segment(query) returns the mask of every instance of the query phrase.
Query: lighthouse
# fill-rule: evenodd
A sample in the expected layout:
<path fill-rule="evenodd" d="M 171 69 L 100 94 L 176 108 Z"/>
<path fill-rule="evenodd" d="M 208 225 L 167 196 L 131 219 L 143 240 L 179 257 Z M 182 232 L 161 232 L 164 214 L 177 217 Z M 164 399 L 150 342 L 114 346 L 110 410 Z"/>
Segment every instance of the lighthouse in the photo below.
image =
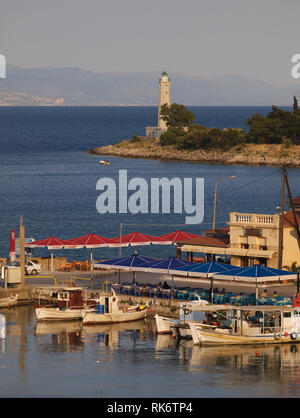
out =
<path fill-rule="evenodd" d="M 163 131 L 167 130 L 167 126 L 165 121 L 161 119 L 161 107 L 166 104 L 170 107 L 170 85 L 171 83 L 166 72 L 162 72 L 160 80 L 159 78 L 159 97 L 158 118 L 158 127 L 162 129 Z"/>
<path fill-rule="evenodd" d="M 165 121 L 161 119 L 161 107 L 166 104 L 170 106 L 171 102 L 170 95 L 170 87 L 171 81 L 168 76 L 164 71 L 159 79 L 159 92 L 158 115 L 158 125 L 155 127 L 146 127 L 146 137 L 159 138 L 161 134 L 167 130 L 167 126 Z"/>

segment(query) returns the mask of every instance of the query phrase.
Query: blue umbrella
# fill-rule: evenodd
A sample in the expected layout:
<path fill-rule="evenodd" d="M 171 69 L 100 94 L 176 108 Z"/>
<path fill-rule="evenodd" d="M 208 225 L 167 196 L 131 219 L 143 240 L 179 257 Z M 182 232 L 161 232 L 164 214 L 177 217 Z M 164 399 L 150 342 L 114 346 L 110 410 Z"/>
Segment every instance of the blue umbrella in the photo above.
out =
<path fill-rule="evenodd" d="M 175 268 L 171 273 L 175 274 L 190 276 L 211 277 L 212 275 L 217 273 L 228 272 L 236 269 L 238 267 L 227 264 L 211 261 L 212 262 L 200 263 L 202 264 L 196 263 L 192 265 L 188 265 Z"/>
<path fill-rule="evenodd" d="M 271 281 L 283 279 L 285 280 L 290 279 L 297 279 L 297 274 L 284 270 L 272 268 L 257 264 L 253 265 L 248 267 L 241 267 L 227 272 L 219 273 L 214 276 L 216 278 L 224 279 L 228 280 L 229 279 L 237 281 L 248 281 L 252 282 L 255 280 L 259 282 Z"/>
<path fill-rule="evenodd" d="M 282 279 L 286 280 L 289 279 L 296 279 L 297 275 L 285 270 L 281 270 L 256 264 L 248 267 L 241 268 L 237 268 L 234 270 L 222 273 L 217 274 L 213 277 L 220 279 L 230 280 L 237 281 L 245 281 L 252 282 L 256 283 L 256 300 L 258 296 L 258 286 L 259 282 L 273 281 L 276 280 L 280 281 Z"/>
<path fill-rule="evenodd" d="M 175 258 L 177 257 L 170 257 L 165 259 L 152 261 L 138 265 L 136 269 L 141 270 L 148 272 L 161 273 L 170 273 L 170 271 L 176 269 L 174 268 L 181 267 L 190 265 L 194 265 L 197 264 L 186 260 Z"/>
<path fill-rule="evenodd" d="M 127 270 L 133 270 L 136 266 L 147 263 L 157 261 L 156 259 L 149 257 L 147 257 L 141 256 L 137 254 L 132 254 L 134 255 L 128 256 L 120 257 L 103 261 L 92 265 L 95 268 L 104 268 L 109 269 L 111 268 Z"/>

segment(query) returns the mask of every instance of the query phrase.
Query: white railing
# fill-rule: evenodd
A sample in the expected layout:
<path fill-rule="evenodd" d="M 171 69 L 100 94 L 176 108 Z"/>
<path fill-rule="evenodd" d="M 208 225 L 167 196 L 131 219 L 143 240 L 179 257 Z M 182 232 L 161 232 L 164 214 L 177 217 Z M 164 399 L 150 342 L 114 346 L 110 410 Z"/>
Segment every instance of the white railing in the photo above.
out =
<path fill-rule="evenodd" d="M 253 224 L 271 225 L 276 223 L 275 216 L 273 215 L 255 214 L 235 213 L 231 213 L 231 222 L 235 223 L 244 224 Z"/>

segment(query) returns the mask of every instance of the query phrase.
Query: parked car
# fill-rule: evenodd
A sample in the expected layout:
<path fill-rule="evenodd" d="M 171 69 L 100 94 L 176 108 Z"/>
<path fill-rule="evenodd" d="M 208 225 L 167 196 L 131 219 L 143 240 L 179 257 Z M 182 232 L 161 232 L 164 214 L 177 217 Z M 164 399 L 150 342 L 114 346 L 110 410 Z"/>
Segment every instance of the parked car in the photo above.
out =
<path fill-rule="evenodd" d="M 39 264 L 33 261 L 34 260 L 29 260 L 25 266 L 25 270 L 26 274 L 30 275 L 34 275 L 40 273 L 41 271 L 41 264 Z M 14 261 L 9 264 L 12 266 L 20 267 L 20 262 L 18 261 Z"/>
<path fill-rule="evenodd" d="M 30 275 L 34 275 L 40 273 L 41 271 L 41 264 L 38 264 L 31 260 L 29 261 L 28 261 L 25 267 L 26 273 Z"/>

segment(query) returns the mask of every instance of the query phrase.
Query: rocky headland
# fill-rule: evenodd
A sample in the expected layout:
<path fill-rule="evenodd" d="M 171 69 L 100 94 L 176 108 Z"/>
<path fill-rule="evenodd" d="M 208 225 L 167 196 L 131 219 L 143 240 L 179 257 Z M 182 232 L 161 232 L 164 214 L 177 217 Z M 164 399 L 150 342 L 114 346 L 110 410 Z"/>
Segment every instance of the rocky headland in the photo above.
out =
<path fill-rule="evenodd" d="M 125 140 L 115 144 L 95 148 L 88 151 L 90 154 L 105 156 L 116 156 L 130 158 L 169 160 L 199 163 L 205 163 L 229 165 L 280 166 L 300 167 L 300 145 L 270 144 L 243 144 L 230 149 L 228 151 L 218 150 L 213 150 L 207 151 L 199 149 L 195 150 L 179 150 L 175 145 L 161 146 L 158 141 L 144 137 L 139 137 L 139 141 Z"/>

